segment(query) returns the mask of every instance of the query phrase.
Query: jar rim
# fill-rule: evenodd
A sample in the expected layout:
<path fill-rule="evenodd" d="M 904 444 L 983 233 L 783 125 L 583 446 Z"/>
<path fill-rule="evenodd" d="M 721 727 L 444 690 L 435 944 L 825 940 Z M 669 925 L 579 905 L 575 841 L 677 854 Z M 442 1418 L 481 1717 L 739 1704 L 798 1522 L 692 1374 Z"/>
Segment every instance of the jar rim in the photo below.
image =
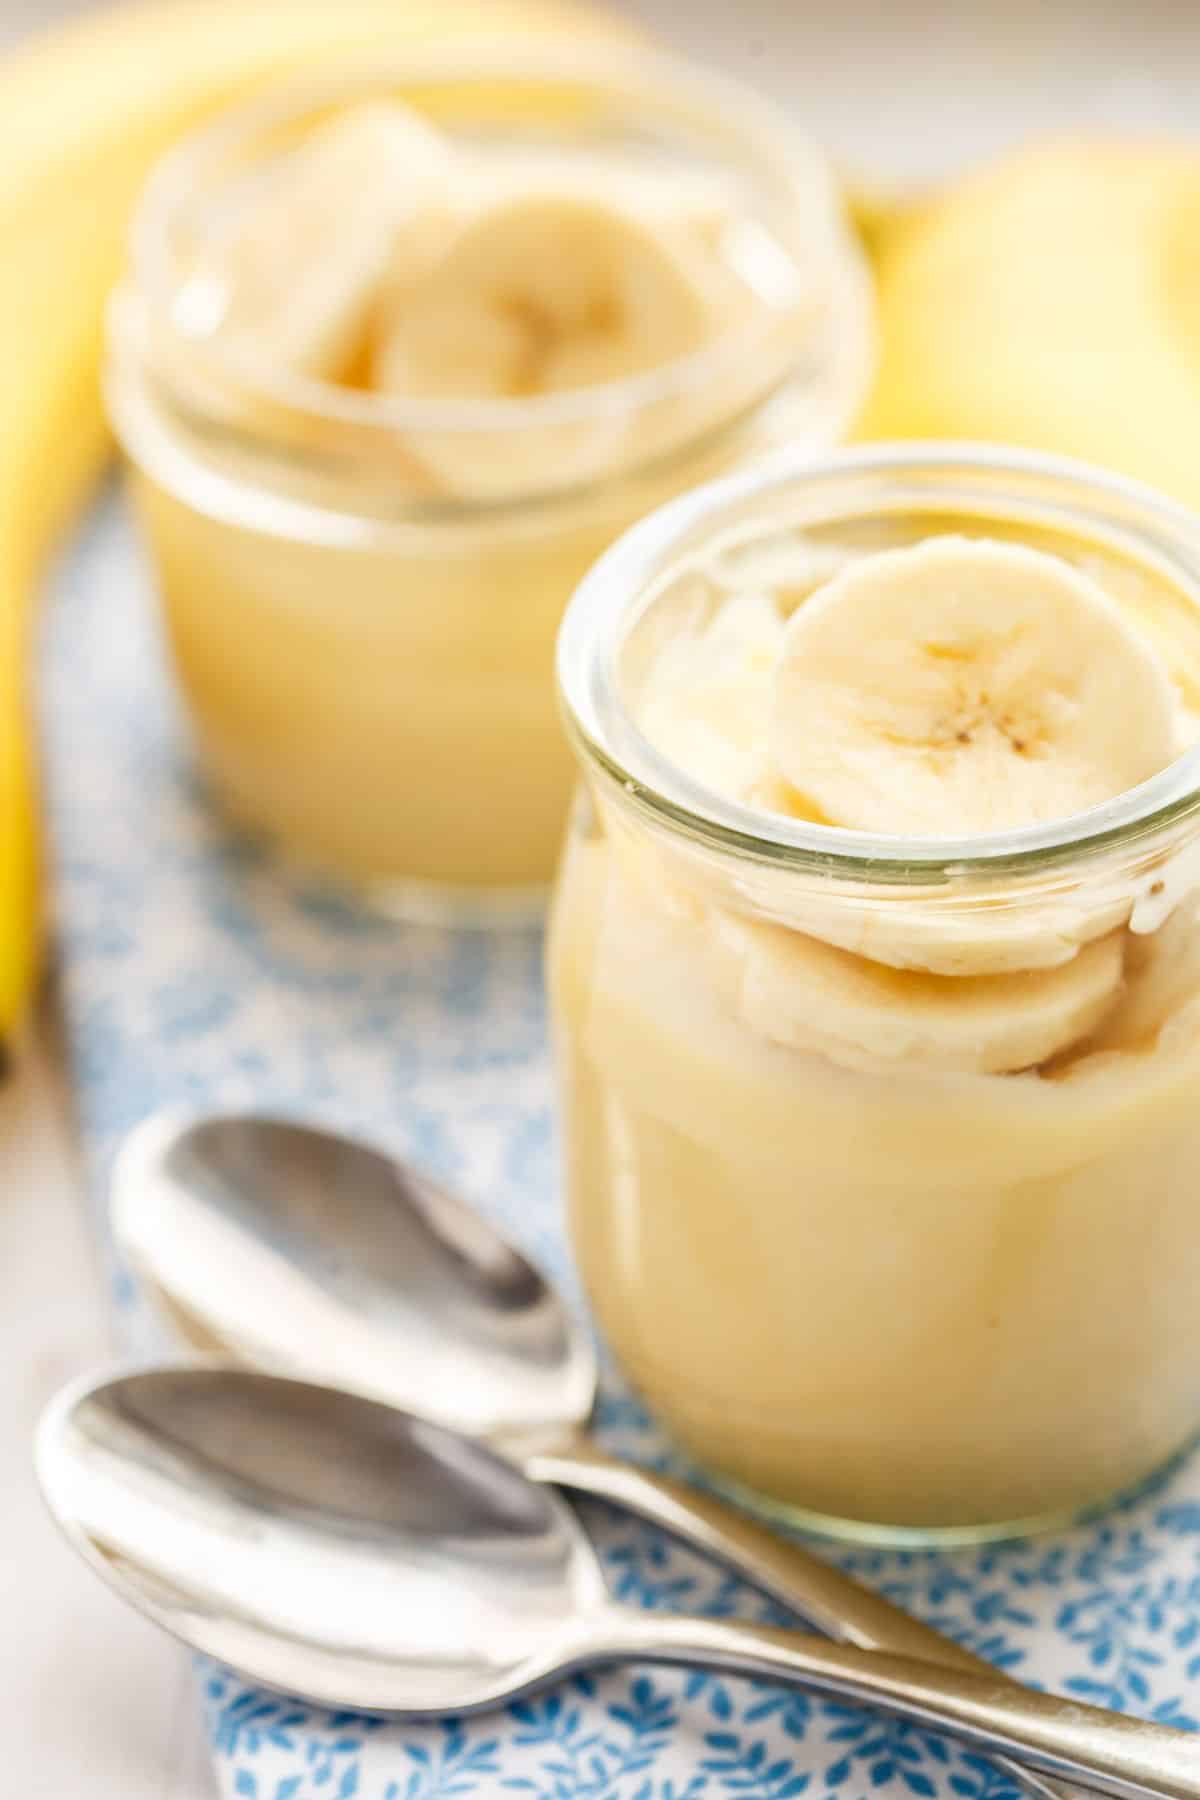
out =
<path fill-rule="evenodd" d="M 729 144 L 756 156 L 781 182 L 794 215 L 827 230 L 829 254 L 797 300 L 797 316 L 811 304 L 816 282 L 837 276 L 837 258 L 852 246 L 841 241 L 841 201 L 829 159 L 774 103 L 739 81 L 699 68 L 682 58 L 630 44 L 569 49 L 532 42 L 518 49 L 493 39 L 471 37 L 435 50 L 414 51 L 370 63 L 355 58 L 317 79 L 290 80 L 226 110 L 171 149 L 151 173 L 134 217 L 131 235 L 131 288 L 154 316 L 168 317 L 176 290 L 170 246 L 179 215 L 207 173 L 261 133 L 340 99 L 393 86 L 528 81 L 563 84 L 636 102 L 650 115 L 697 127 L 716 119 L 729 127 Z M 763 317 L 758 330 L 721 333 L 715 341 L 655 369 L 604 384 L 545 395 L 478 398 L 385 396 L 349 388 L 291 371 L 268 368 L 238 343 L 204 338 L 205 353 L 251 395 L 298 415 L 343 426 L 412 434 L 499 435 L 546 427 L 598 425 L 701 387 L 779 325 L 786 312 Z M 866 348 L 847 385 L 855 387 L 847 411 L 865 387 L 870 357 Z"/>
<path fill-rule="evenodd" d="M 1149 562 L 1168 557 L 1174 579 L 1200 609 L 1200 516 L 1142 483 L 1080 460 L 974 442 L 948 440 L 874 444 L 815 456 L 775 455 L 754 469 L 713 482 L 669 503 L 634 527 L 599 559 L 575 592 L 559 634 L 557 660 L 559 689 L 569 733 L 585 766 L 596 768 L 646 819 L 714 850 L 820 877 L 909 885 L 1035 874 L 1157 837 L 1200 813 L 1200 743 L 1147 780 L 1110 800 L 1062 819 L 990 833 L 951 837 L 906 837 L 809 822 L 743 805 L 701 785 L 656 748 L 629 714 L 621 696 L 617 662 L 625 635 L 652 600 L 656 584 L 673 575 L 745 507 L 844 476 L 944 483 L 919 501 L 987 498 L 952 486 L 955 477 L 1029 484 L 1028 495 L 1007 494 L 1013 505 L 1041 498 L 1037 521 L 1065 528 L 1087 526 Z M 893 515 L 906 489 L 901 485 L 887 493 Z M 841 516 L 862 520 L 873 512 L 865 505 Z"/>

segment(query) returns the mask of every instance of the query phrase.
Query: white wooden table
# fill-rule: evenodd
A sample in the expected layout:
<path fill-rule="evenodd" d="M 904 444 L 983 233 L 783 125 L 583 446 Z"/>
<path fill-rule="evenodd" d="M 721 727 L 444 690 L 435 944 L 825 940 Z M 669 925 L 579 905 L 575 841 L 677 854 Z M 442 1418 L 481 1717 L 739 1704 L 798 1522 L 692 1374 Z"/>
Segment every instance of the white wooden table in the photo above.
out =
<path fill-rule="evenodd" d="M 106 1594 L 59 1543 L 41 1511 L 29 1469 L 29 1434 L 40 1405 L 63 1379 L 108 1354 L 106 1323 L 90 1255 L 61 1058 L 44 1034 L 0 1099 L 0 1665 L 0 1780 L 5 1794 L 25 1800 L 202 1800 L 211 1792 L 184 1655 Z M 848 165 L 896 182 L 922 180 L 1032 131 L 1105 123 L 1127 128 L 1200 127 L 1200 9 L 1177 0 L 1001 0 L 994 6 L 951 0 L 668 0 L 623 0 L 662 35 L 785 98 Z M 83 11 L 90 0 L 3 0 L 0 44 L 57 11 Z"/>
<path fill-rule="evenodd" d="M 45 1030 L 22 1061 L 19 1077 L 0 1093 L 0 1520 L 4 1549 L 0 1559 L 0 1734 L 3 1792 L 21 1800 L 203 1800 L 212 1793 L 186 1654 L 125 1608 L 82 1569 L 44 1514 L 30 1467 L 29 1440 L 40 1407 L 64 1380 L 112 1354 L 84 1211 L 61 1058 Z"/>

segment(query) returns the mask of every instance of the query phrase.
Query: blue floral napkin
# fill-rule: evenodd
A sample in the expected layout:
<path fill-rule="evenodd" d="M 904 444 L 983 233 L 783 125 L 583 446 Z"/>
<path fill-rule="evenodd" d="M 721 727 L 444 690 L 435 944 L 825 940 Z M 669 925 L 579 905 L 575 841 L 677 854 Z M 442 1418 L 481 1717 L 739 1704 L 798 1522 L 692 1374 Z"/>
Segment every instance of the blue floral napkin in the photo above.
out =
<path fill-rule="evenodd" d="M 208 807 L 183 750 L 136 553 L 118 510 L 98 511 L 59 579 L 45 644 L 41 686 L 68 1031 L 102 1237 L 104 1170 L 123 1132 L 161 1104 L 280 1107 L 356 1128 L 419 1159 L 470 1195 L 574 1291 L 559 1209 L 537 940 L 533 934 L 494 937 L 395 929 L 282 876 L 261 854 L 230 842 Z M 222 1794 L 251 1800 L 424 1800 L 504 1794 L 538 1800 L 790 1800 L 795 1796 L 996 1800 L 1014 1790 L 983 1761 L 918 1731 L 764 1685 L 632 1668 L 574 1682 L 489 1718 L 414 1727 L 325 1714 L 252 1690 L 225 1671 L 202 1668 L 201 1687 Z M 1194 1458 L 1149 1495 L 1070 1535 L 952 1555 L 822 1552 L 1023 1679 L 1179 1724 L 1200 1719 L 1200 1466 Z M 638 1524 L 596 1508 L 586 1514 L 617 1595 L 640 1606 L 778 1618 L 756 1596 Z M 654 1462 L 667 1456 L 649 1421 L 609 1374 L 600 1410 L 607 1441 Z M 127 1277 L 112 1267 L 113 1294 L 135 1339 L 146 1329 Z"/>

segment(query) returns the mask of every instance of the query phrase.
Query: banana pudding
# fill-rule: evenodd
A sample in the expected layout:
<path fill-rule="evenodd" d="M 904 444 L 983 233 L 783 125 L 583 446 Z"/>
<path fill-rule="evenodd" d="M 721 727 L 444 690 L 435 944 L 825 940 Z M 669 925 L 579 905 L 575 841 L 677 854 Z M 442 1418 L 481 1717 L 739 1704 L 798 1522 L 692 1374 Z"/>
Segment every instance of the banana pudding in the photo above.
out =
<path fill-rule="evenodd" d="M 234 814 L 403 912 L 454 917 L 518 914 L 552 870 L 573 772 L 552 697 L 553 638 L 569 593 L 599 552 L 631 522 L 672 495 L 789 437 L 818 446 L 836 438 L 858 405 L 870 359 L 868 291 L 825 163 L 756 97 L 648 54 L 589 52 L 586 63 L 531 50 L 504 58 L 480 50 L 286 95 L 223 122 L 171 158 L 149 189 L 135 236 L 133 267 L 112 311 L 109 394 L 158 576 L 171 650 L 204 759 Z"/>
<path fill-rule="evenodd" d="M 586 776 L 554 907 L 550 975 L 573 1234 L 596 1313 L 621 1363 L 666 1427 L 720 1480 L 809 1525 L 889 1541 L 939 1541 L 1000 1534 L 1067 1517 L 1139 1482 L 1200 1427 L 1200 520 L 1110 477 L 1015 454 L 916 448 L 870 451 L 721 484 L 668 508 L 608 554 L 571 604 L 559 651 L 567 717 Z"/>

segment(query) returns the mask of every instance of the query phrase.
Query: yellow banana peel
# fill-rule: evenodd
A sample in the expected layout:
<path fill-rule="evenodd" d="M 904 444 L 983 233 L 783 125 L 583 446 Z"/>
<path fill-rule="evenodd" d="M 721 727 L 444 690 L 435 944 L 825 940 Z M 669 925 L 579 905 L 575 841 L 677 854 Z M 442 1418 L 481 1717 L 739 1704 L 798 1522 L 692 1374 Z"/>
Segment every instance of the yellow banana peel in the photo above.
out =
<path fill-rule="evenodd" d="M 1064 141 L 1038 144 L 983 170 L 883 227 L 877 253 L 883 349 L 877 385 L 859 432 L 860 436 L 988 439 L 1085 458 L 1149 482 L 1189 504 L 1200 505 L 1200 146 L 1166 142 Z"/>
<path fill-rule="evenodd" d="M 47 552 L 98 473 L 108 449 L 99 392 L 100 342 L 104 302 L 119 269 L 129 214 L 148 166 L 173 138 L 218 107 L 286 71 L 320 65 L 326 58 L 467 36 L 630 36 L 626 27 L 562 0 L 256 0 L 141 0 L 47 35 L 0 66 L 0 340 L 6 347 L 4 404 L 0 411 L 0 1039 L 10 1034 L 22 1017 L 38 965 L 38 885 L 34 755 L 28 717 L 31 604 Z"/>

